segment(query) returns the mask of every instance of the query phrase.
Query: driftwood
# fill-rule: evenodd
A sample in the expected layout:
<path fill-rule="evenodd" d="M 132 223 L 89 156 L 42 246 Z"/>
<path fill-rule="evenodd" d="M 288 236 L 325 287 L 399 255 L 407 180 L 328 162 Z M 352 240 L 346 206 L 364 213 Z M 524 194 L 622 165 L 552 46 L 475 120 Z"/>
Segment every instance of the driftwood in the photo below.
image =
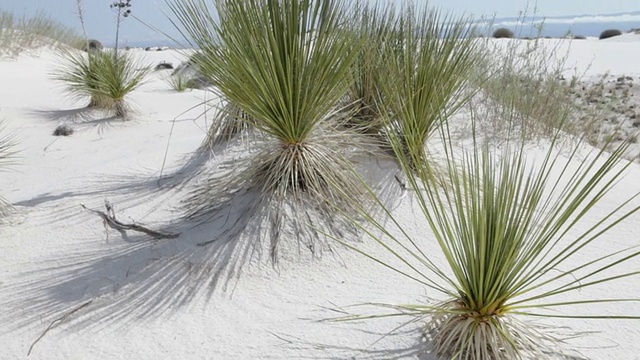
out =
<path fill-rule="evenodd" d="M 149 229 L 143 226 L 133 223 L 130 224 L 124 223 L 116 219 L 114 208 L 109 202 L 105 200 L 105 204 L 106 212 L 91 209 L 82 204 L 81 205 L 84 209 L 100 216 L 106 224 L 120 231 L 124 231 L 129 230 L 144 233 L 156 239 L 171 239 L 176 238 L 181 234 L 177 233 L 165 233 Z"/>

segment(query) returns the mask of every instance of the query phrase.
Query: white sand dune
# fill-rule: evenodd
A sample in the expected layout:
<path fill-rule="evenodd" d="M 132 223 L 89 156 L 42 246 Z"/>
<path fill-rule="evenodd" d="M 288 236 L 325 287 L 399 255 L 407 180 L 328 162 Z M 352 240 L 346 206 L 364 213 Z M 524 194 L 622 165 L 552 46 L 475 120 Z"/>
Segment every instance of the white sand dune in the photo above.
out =
<path fill-rule="evenodd" d="M 53 322 L 54 326 L 33 346 L 30 359 L 434 359 L 434 355 L 421 353 L 420 323 L 411 324 L 392 334 L 384 335 L 409 319 L 386 319 L 341 323 L 319 321 L 340 315 L 332 310 L 363 302 L 399 304 L 420 302 L 437 295 L 353 252 L 337 247 L 335 253 L 325 252 L 321 258 L 311 259 L 304 250 L 298 255 L 295 249 L 274 269 L 265 258 L 250 262 L 243 270 L 242 276 L 226 284 L 222 278 L 216 293 L 208 294 L 206 280 L 212 280 L 200 266 L 213 256 L 225 256 L 223 249 L 196 246 L 221 230 L 222 223 L 190 229 L 179 222 L 180 193 L 158 190 L 156 182 L 168 148 L 165 174 L 181 166 L 203 139 L 207 120 L 199 116 L 203 106 L 195 106 L 211 95 L 199 90 L 176 93 L 156 74 L 130 98 L 137 109 L 132 121 L 106 121 L 102 115 L 82 112 L 83 102 L 67 98 L 59 84 L 49 76 L 58 59 L 51 50 L 43 50 L 0 61 L 0 116 L 19 139 L 19 163 L 13 171 L 0 174 L 0 193 L 16 207 L 15 214 L 0 229 L 0 359 L 25 359 L 32 344 Z M 640 359 L 640 320 L 559 320 L 550 323 L 580 332 L 597 331 L 564 345 L 592 359 Z M 640 76 L 640 37 L 623 41 L 573 41 L 568 63 L 591 76 L 605 73 Z M 153 241 L 130 232 L 125 236 L 105 227 L 100 217 L 81 208 L 81 204 L 101 211 L 106 198 L 113 204 L 121 221 L 135 220 L 152 228 L 183 232 L 179 239 Z M 634 216 L 601 238 L 583 257 L 640 243 L 640 217 Z M 393 211 L 430 252 L 439 254 L 417 206 L 406 196 Z M 603 212 L 640 191 L 640 166 L 634 163 L 612 193 L 598 207 Z M 632 278 L 587 291 L 584 295 L 603 297 L 640 297 L 640 280 Z M 164 61 L 177 63 L 182 56 L 177 51 L 138 52 L 150 65 Z M 640 304 L 599 305 L 599 313 L 640 314 Z M 67 138 L 50 136 L 57 124 L 75 121 L 76 134 Z M 366 240 L 361 246 L 384 258 L 390 256 Z M 629 263 L 627 271 L 639 270 L 637 263 Z M 55 320 L 81 307 L 62 322 Z"/>
<path fill-rule="evenodd" d="M 634 59 L 640 58 L 640 48 L 637 43 L 640 43 L 640 34 L 630 33 L 619 36 L 602 40 L 595 39 L 577 40 L 571 42 L 571 49 L 570 54 L 567 60 L 567 65 L 576 68 L 580 74 L 591 75 L 598 75 L 606 73 L 631 75 L 640 76 L 640 67 Z"/>

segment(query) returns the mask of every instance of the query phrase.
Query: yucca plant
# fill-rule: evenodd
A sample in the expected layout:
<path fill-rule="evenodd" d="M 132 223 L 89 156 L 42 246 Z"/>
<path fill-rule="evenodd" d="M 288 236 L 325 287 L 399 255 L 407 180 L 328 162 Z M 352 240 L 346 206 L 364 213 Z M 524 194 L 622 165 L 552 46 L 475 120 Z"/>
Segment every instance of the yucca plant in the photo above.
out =
<path fill-rule="evenodd" d="M 474 72 L 476 64 L 483 54 L 483 43 L 472 36 L 474 28 L 470 20 L 463 18 L 455 18 L 443 14 L 439 11 L 422 7 L 415 8 L 409 7 L 402 10 L 400 19 L 395 22 L 394 37 L 395 45 L 383 47 L 389 54 L 384 56 L 386 63 L 377 70 L 382 100 L 383 112 L 387 119 L 385 125 L 387 134 L 397 134 L 410 158 L 420 162 L 427 161 L 425 145 L 429 136 L 433 133 L 468 101 L 473 92 L 469 85 L 471 76 Z"/>
<path fill-rule="evenodd" d="M 439 355 L 455 359 L 551 359 L 560 338 L 527 322 L 525 318 L 624 319 L 640 319 L 640 314 L 628 313 L 624 304 L 640 301 L 640 296 L 632 298 L 616 297 L 614 290 L 608 298 L 584 298 L 591 288 L 602 286 L 624 286 L 619 280 L 627 281 L 640 274 L 634 267 L 625 270 L 624 265 L 636 262 L 640 252 L 631 240 L 623 249 L 612 247 L 609 252 L 599 251 L 587 258 L 585 251 L 595 249 L 607 231 L 638 212 L 637 193 L 611 210 L 599 211 L 598 206 L 631 164 L 621 159 L 625 150 L 624 146 L 610 154 L 602 151 L 585 157 L 576 148 L 567 155 L 560 155 L 554 140 L 545 155 L 535 163 L 529 162 L 525 142 L 503 144 L 500 150 L 493 150 L 486 144 L 474 143 L 471 149 L 461 151 L 449 143 L 445 147 L 445 172 L 435 172 L 427 165 L 416 168 L 417 159 L 407 159 L 401 138 L 394 138 L 393 143 L 422 211 L 421 217 L 430 225 L 433 235 L 422 238 L 411 237 L 391 211 L 386 211 L 401 233 L 390 231 L 373 217 L 361 211 L 382 235 L 369 231 L 370 236 L 400 261 L 394 265 L 348 243 L 343 244 L 441 294 L 441 303 L 389 306 L 397 311 L 383 316 L 414 316 L 427 321 L 423 331 Z M 599 312 L 599 306 L 607 303 L 616 303 L 620 311 L 616 314 Z M 435 241 L 442 253 L 438 255 L 424 251 L 427 241 Z M 443 259 L 448 268 L 436 264 L 435 258 Z M 350 320 L 360 318 L 356 316 L 341 319 Z"/>
<path fill-rule="evenodd" d="M 69 92 L 75 97 L 90 97 L 89 107 L 96 107 L 113 111 L 116 117 L 124 118 L 128 115 L 129 109 L 125 99 L 128 94 L 136 89 L 143 83 L 144 79 L 151 70 L 150 66 L 145 66 L 138 60 L 133 58 L 131 54 L 124 52 L 116 54 L 112 52 L 93 51 L 85 54 L 71 51 L 62 51 L 63 64 L 56 72 L 56 79 L 65 83 Z"/>
<path fill-rule="evenodd" d="M 251 189 L 261 194 L 254 203 L 269 212 L 270 226 L 277 228 L 272 232 L 270 252 L 275 259 L 281 225 L 289 221 L 309 222 L 304 217 L 311 212 L 325 219 L 334 219 L 329 202 L 350 206 L 359 193 L 357 179 L 347 170 L 350 166 L 344 158 L 345 152 L 352 148 L 353 140 L 347 133 L 336 131 L 345 116 L 338 105 L 349 87 L 348 75 L 357 51 L 358 42 L 346 41 L 345 30 L 340 26 L 343 14 L 348 12 L 344 1 L 281 0 L 214 1 L 219 20 L 214 18 L 205 1 L 185 0 L 172 2 L 171 6 L 185 32 L 185 37 L 192 39 L 202 52 L 198 63 L 202 72 L 218 90 L 223 101 L 230 104 L 245 116 L 239 118 L 261 133 L 260 139 L 252 143 L 250 156 L 246 161 L 234 162 L 233 167 L 240 170 L 234 176 L 226 175 L 227 180 L 212 179 L 189 200 L 189 213 L 194 216 L 218 211 L 221 205 L 218 199 L 227 199 L 230 188 L 239 193 Z M 293 213 L 284 210 L 289 206 L 293 206 Z M 225 117 L 229 111 L 221 111 Z"/>
<path fill-rule="evenodd" d="M 346 101 L 349 105 L 348 109 L 352 112 L 348 125 L 353 127 L 362 132 L 378 136 L 383 126 L 381 104 L 382 100 L 381 93 L 381 72 L 386 71 L 385 56 L 393 56 L 395 52 L 383 50 L 387 47 L 399 46 L 401 42 L 397 37 L 399 33 L 395 31 L 399 17 L 393 7 L 385 7 L 359 2 L 356 6 L 354 15 L 349 24 L 349 28 L 354 33 L 349 35 L 360 39 L 362 46 L 355 61 L 352 66 L 351 71 L 352 82 L 346 97 Z"/>

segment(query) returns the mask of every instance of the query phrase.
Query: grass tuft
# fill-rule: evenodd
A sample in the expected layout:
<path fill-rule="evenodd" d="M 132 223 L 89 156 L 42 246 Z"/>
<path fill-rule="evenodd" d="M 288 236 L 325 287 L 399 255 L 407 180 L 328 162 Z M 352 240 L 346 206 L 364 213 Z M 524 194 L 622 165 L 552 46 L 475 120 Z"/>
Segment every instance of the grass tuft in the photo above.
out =
<path fill-rule="evenodd" d="M 19 17 L 8 11 L 4 10 L 0 10 L 0 55 L 15 56 L 28 49 L 32 49 L 44 46 L 56 46 L 61 45 L 70 46 L 77 49 L 81 48 L 84 42 L 79 34 L 74 30 L 56 21 L 45 14 L 40 12 L 31 17 Z"/>
<path fill-rule="evenodd" d="M 478 63 L 478 69 L 482 74 L 476 77 L 480 91 L 470 102 L 468 108 L 477 114 L 476 117 L 486 133 L 495 138 L 508 137 L 515 131 L 526 134 L 531 138 L 543 138 L 551 136 L 560 128 L 572 134 L 580 136 L 588 132 L 592 124 L 591 120 L 583 120 L 593 118 L 592 114 L 580 110 L 570 96 L 571 92 L 578 82 L 578 74 L 569 81 L 562 81 L 566 68 L 565 64 L 568 53 L 562 50 L 562 42 L 553 45 L 540 38 L 525 42 L 501 43 L 488 42 L 490 55 Z"/>

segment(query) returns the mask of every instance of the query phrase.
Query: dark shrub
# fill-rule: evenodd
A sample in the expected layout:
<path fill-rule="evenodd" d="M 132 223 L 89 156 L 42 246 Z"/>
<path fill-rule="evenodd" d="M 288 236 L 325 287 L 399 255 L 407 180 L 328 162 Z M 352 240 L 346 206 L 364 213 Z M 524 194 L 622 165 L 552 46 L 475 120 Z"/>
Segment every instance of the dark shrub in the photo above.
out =
<path fill-rule="evenodd" d="M 599 38 L 600 40 L 609 38 L 622 35 L 622 33 L 620 30 L 614 29 L 610 29 L 606 30 L 601 33 Z"/>
<path fill-rule="evenodd" d="M 163 61 L 155 67 L 155 69 L 156 71 L 161 70 L 174 69 L 173 65 L 171 63 L 167 63 Z"/>
<path fill-rule="evenodd" d="M 103 46 L 100 41 L 93 39 L 92 40 L 88 40 L 84 46 L 83 47 L 83 51 L 87 51 L 102 50 L 103 48 Z"/>
<path fill-rule="evenodd" d="M 514 32 L 506 28 L 499 28 L 493 32 L 493 38 L 514 38 Z"/>
<path fill-rule="evenodd" d="M 73 134 L 74 132 L 74 130 L 70 127 L 67 125 L 60 125 L 54 130 L 53 135 L 56 136 L 69 136 Z"/>
<path fill-rule="evenodd" d="M 586 40 L 586 36 L 578 35 L 574 35 L 572 38 L 572 39 L 577 40 Z"/>

